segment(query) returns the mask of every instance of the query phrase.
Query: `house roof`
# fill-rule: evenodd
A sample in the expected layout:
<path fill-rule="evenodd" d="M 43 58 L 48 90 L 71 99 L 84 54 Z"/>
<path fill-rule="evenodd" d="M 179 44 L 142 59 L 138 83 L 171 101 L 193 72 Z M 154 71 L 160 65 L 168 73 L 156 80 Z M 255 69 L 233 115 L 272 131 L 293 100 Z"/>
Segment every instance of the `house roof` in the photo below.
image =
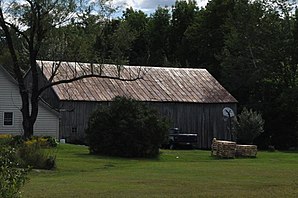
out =
<path fill-rule="evenodd" d="M 0 66 L 0 72 L 3 72 L 9 81 L 10 81 L 14 84 L 16 85 L 14 86 L 18 86 L 18 83 L 10 73 L 11 72 L 8 72 L 1 64 Z M 57 111 L 53 108 L 45 101 L 41 98 L 39 98 L 40 103 L 39 104 L 46 108 L 48 110 L 53 113 L 58 117 L 60 116 L 58 115 L 60 115 L 58 111 Z"/>
<path fill-rule="evenodd" d="M 110 101 L 117 96 L 125 96 L 133 98 L 140 101 L 161 102 L 180 102 L 203 103 L 236 103 L 237 101 L 225 88 L 221 86 L 217 80 L 205 69 L 174 68 L 162 67 L 120 66 L 120 77 L 122 80 L 92 77 L 83 79 L 69 83 L 55 85 L 53 88 L 60 100 L 89 101 Z M 49 80 L 51 75 L 57 67 L 57 72 L 52 82 L 68 79 L 92 72 L 105 76 L 119 77 L 118 74 L 119 69 L 116 65 L 64 62 L 57 64 L 51 61 L 37 61 L 46 78 Z M 130 81 L 124 81 L 135 78 L 140 76 L 141 79 Z"/>

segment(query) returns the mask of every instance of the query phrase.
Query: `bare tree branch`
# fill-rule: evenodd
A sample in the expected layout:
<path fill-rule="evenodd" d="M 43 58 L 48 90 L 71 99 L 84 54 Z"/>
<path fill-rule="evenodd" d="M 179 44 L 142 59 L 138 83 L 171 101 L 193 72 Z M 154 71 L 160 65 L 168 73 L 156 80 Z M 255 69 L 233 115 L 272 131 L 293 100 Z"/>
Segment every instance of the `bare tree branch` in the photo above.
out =
<path fill-rule="evenodd" d="M 125 79 L 120 77 L 110 76 L 103 76 L 99 74 L 85 74 L 87 75 L 83 75 L 69 79 L 61 80 L 53 82 L 50 83 L 39 89 L 38 95 L 41 95 L 43 91 L 45 91 L 47 89 L 56 85 L 69 83 L 83 79 L 87 78 L 96 77 L 103 79 L 110 79 L 124 81 L 135 81 L 141 79 L 143 79 L 143 76 L 138 76 L 134 78 L 129 78 Z"/>
<path fill-rule="evenodd" d="M 30 43 L 29 39 L 25 33 L 23 32 L 17 27 L 13 24 L 6 21 L 5 20 L 5 24 L 11 27 L 15 32 L 19 34 L 25 39 L 28 44 Z"/>
<path fill-rule="evenodd" d="M 54 78 L 57 74 L 59 68 L 60 68 L 62 61 L 60 61 L 57 63 L 54 62 L 52 66 L 52 70 L 51 75 L 49 79 L 49 82 L 52 82 Z"/>

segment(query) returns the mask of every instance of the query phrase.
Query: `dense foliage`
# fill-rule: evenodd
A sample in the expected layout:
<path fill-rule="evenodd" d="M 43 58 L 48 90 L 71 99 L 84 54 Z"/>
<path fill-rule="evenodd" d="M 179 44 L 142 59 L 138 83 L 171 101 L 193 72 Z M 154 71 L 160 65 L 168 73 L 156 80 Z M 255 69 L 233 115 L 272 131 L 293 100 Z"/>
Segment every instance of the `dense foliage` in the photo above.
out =
<path fill-rule="evenodd" d="M 269 142 L 279 148 L 298 147 L 298 68 L 298 10 L 286 0 L 210 0 L 205 8 L 199 8 L 194 1 L 188 1 L 182 0 L 175 3 L 171 9 L 167 7 L 159 7 L 150 16 L 141 11 L 130 8 L 124 11 L 122 17 L 109 20 L 98 15 L 91 14 L 92 8 L 85 10 L 84 14 L 62 26 L 53 26 L 45 37 L 37 58 L 51 60 L 62 60 L 139 65 L 169 66 L 180 67 L 205 68 L 239 101 L 239 109 L 250 108 L 261 113 L 265 121 L 264 132 L 256 141 L 259 145 L 264 147 L 268 146 Z M 10 62 L 8 50 L 5 46 L 6 39 L 0 39 L 0 63 Z M 14 38 L 20 38 L 16 32 Z M 17 48 L 27 45 L 16 45 Z M 20 44 L 25 41 L 20 39 Z M 19 48 L 17 52 L 23 52 Z M 0 28 L 0 35 L 3 33 Z"/>
<path fill-rule="evenodd" d="M 19 167 L 27 168 L 27 167 L 39 169 L 45 169 L 50 170 L 56 167 L 55 147 L 57 147 L 57 143 L 55 139 L 51 137 L 39 137 L 35 136 L 30 139 L 26 140 L 21 136 L 0 135 L 0 146 L 4 148 L 12 148 L 15 153 L 15 158 L 17 161 Z"/>
<path fill-rule="evenodd" d="M 90 118 L 88 128 L 86 131 L 90 152 L 96 154 L 101 154 L 114 156 L 131 157 L 156 157 L 159 153 L 159 147 L 164 140 L 168 129 L 168 125 L 165 119 L 159 116 L 159 114 L 145 105 L 134 100 L 121 97 L 116 97 L 109 106 L 104 107 L 102 106 L 97 110 L 93 114 Z"/>
<path fill-rule="evenodd" d="M 247 110 L 245 107 L 242 112 L 238 115 L 236 120 L 234 122 L 234 134 L 238 143 L 243 144 L 252 144 L 255 138 L 259 136 L 260 134 L 264 132 L 263 125 L 264 127 L 264 121 L 262 118 L 261 114 L 254 112 L 250 109 L 251 110 Z"/>
<path fill-rule="evenodd" d="M 49 141 L 45 138 L 37 138 L 35 137 L 34 139 L 28 140 L 18 147 L 18 157 L 20 158 L 21 162 L 20 162 L 23 167 L 29 167 L 37 169 L 42 169 L 51 170 L 55 168 L 56 168 L 56 161 L 55 150 L 49 148 L 52 148 L 52 144 L 48 142 Z"/>
<path fill-rule="evenodd" d="M 21 168 L 19 167 L 18 160 L 16 153 L 16 149 L 12 148 L 13 147 L 8 147 L 1 145 L 0 150 L 0 197 L 6 198 L 11 198 L 20 197 L 20 191 L 21 187 L 22 187 L 27 179 L 26 174 L 27 176 L 27 169 Z"/>

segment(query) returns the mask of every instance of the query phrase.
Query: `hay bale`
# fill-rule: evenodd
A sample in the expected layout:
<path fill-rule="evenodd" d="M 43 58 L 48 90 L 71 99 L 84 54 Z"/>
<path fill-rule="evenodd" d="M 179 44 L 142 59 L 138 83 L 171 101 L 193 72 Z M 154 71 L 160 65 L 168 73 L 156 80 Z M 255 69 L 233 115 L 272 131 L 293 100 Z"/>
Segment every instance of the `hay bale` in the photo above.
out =
<path fill-rule="evenodd" d="M 213 140 L 211 146 L 211 156 L 216 156 L 217 150 L 217 142 L 216 138 L 213 138 Z"/>
<path fill-rule="evenodd" d="M 256 157 L 257 153 L 257 146 L 255 145 L 236 145 L 236 156 L 239 157 Z"/>
<path fill-rule="evenodd" d="M 211 156 L 215 156 L 221 158 L 235 158 L 236 150 L 236 143 L 231 141 L 216 140 L 214 137 L 212 144 L 211 148 L 212 148 L 211 152 Z"/>

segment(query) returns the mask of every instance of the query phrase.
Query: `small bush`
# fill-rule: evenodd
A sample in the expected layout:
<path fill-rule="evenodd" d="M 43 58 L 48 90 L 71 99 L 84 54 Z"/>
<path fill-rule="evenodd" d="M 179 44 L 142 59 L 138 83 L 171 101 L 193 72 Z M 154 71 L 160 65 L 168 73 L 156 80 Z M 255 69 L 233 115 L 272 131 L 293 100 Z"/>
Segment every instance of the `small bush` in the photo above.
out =
<path fill-rule="evenodd" d="M 13 136 L 12 139 L 11 144 L 10 142 L 11 145 L 16 147 L 22 145 L 24 142 L 24 138 L 20 135 L 16 135 L 18 136 Z"/>
<path fill-rule="evenodd" d="M 238 114 L 238 119 L 234 121 L 234 135 L 236 136 L 237 142 L 237 143 L 244 144 L 252 144 L 254 139 L 264 132 L 263 128 L 264 124 L 264 120 L 262 118 L 261 114 L 254 112 L 250 109 L 251 110 L 247 110 L 245 107 L 239 116 Z"/>
<path fill-rule="evenodd" d="M 24 184 L 27 179 L 27 175 L 28 169 L 18 168 L 19 164 L 18 164 L 16 155 L 16 151 L 14 148 L 1 146 L 0 151 L 0 197 L 7 198 L 19 197 L 20 195 L 20 189 Z"/>
<path fill-rule="evenodd" d="M 53 147 L 54 148 L 58 146 L 58 142 L 57 139 L 54 138 L 50 136 L 45 136 L 47 137 L 43 137 L 47 139 L 47 142 L 49 147 Z"/>
<path fill-rule="evenodd" d="M 44 137 L 40 136 L 34 136 L 32 137 L 28 140 L 24 142 L 24 143 L 28 145 L 33 144 L 38 144 L 40 147 L 45 148 L 50 148 L 57 147 L 58 143 L 56 139 L 52 137 L 48 136 Z"/>
<path fill-rule="evenodd" d="M 34 136 L 29 139 L 25 140 L 24 137 L 20 136 L 21 135 L 13 136 L 9 134 L 0 134 L 0 145 L 9 145 L 15 147 L 17 147 L 25 143 L 26 144 L 32 144 L 38 142 L 43 148 L 48 147 L 48 148 L 52 147 L 53 148 L 58 146 L 58 143 L 56 139 L 50 136 L 40 137 L 42 136 Z"/>
<path fill-rule="evenodd" d="M 11 135 L 7 134 L 0 134 L 0 145 L 8 145 L 12 142 L 13 138 Z"/>
<path fill-rule="evenodd" d="M 168 125 L 165 119 L 160 117 L 157 112 L 149 108 L 145 105 L 134 100 L 121 97 L 116 97 L 109 107 L 102 107 L 95 111 L 90 118 L 88 128 L 86 131 L 89 148 L 91 153 L 115 156 L 128 157 L 156 157 L 159 153 L 159 148 L 164 140 L 167 133 Z"/>
<path fill-rule="evenodd" d="M 53 154 L 51 149 L 46 149 L 44 148 L 42 149 L 43 144 L 46 144 L 46 141 L 42 141 L 41 143 L 35 140 L 29 140 L 31 141 L 26 141 L 23 145 L 18 148 L 18 156 L 20 157 L 21 161 L 22 167 L 26 167 L 29 166 L 33 168 L 40 169 L 45 169 L 50 170 L 55 168 L 56 166 L 55 159 L 57 158 Z"/>
<path fill-rule="evenodd" d="M 0 135 L 0 145 L 5 146 L 10 146 L 15 148 L 17 155 L 21 167 L 27 167 L 29 166 L 33 168 L 44 169 L 48 169 L 48 170 L 52 169 L 56 167 L 55 159 L 57 159 L 53 153 L 53 147 L 57 147 L 58 144 L 54 138 L 50 137 L 44 137 L 34 136 L 28 140 L 24 140 L 23 136 Z"/>

